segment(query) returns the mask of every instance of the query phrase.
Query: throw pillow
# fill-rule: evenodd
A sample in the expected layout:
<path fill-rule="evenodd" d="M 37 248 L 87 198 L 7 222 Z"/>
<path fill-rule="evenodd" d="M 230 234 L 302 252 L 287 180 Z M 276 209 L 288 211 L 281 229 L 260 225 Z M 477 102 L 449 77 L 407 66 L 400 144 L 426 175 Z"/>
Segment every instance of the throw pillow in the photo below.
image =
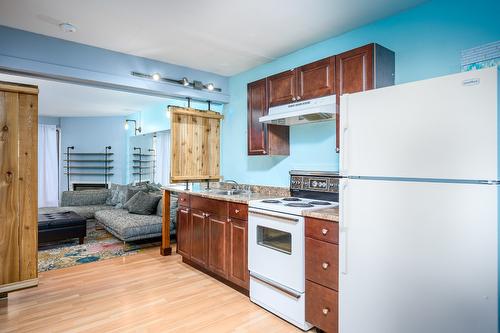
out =
<path fill-rule="evenodd" d="M 117 189 L 112 198 L 112 205 L 114 205 L 116 209 L 117 208 L 122 208 L 123 206 L 127 200 L 127 193 L 128 187 L 125 185 L 117 185 Z"/>
<path fill-rule="evenodd" d="M 146 192 L 147 192 L 147 187 L 145 186 L 128 186 L 125 202 L 129 200 L 137 193 L 141 191 Z"/>
<path fill-rule="evenodd" d="M 158 202 L 161 198 L 160 196 L 156 196 L 143 192 L 139 192 L 136 194 L 137 198 L 129 205 L 129 212 L 134 214 L 145 215 L 150 215 L 154 213 L 157 208 Z"/>
<path fill-rule="evenodd" d="M 131 204 L 136 201 L 139 197 L 137 194 L 141 192 L 145 192 L 144 191 L 141 191 L 137 192 L 128 200 L 126 202 L 123 206 L 122 208 L 128 210 Z"/>

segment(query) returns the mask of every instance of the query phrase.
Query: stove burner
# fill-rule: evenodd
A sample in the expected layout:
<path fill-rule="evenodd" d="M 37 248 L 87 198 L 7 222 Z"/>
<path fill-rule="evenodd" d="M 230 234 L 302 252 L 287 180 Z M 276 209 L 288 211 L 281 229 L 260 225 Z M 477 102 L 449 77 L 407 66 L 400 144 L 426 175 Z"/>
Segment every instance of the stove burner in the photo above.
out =
<path fill-rule="evenodd" d="M 331 203 L 324 201 L 310 201 L 309 203 L 313 205 L 331 205 Z"/>
<path fill-rule="evenodd" d="M 300 207 L 302 208 L 313 207 L 315 206 L 309 203 L 295 202 L 291 203 L 285 204 L 285 206 L 294 207 Z"/>
<path fill-rule="evenodd" d="M 284 201 L 301 201 L 301 200 L 300 198 L 292 197 L 288 197 L 286 198 L 281 199 Z"/>
<path fill-rule="evenodd" d="M 281 203 L 279 202 L 281 201 L 272 199 L 268 199 L 266 200 L 262 200 L 263 203 Z"/>

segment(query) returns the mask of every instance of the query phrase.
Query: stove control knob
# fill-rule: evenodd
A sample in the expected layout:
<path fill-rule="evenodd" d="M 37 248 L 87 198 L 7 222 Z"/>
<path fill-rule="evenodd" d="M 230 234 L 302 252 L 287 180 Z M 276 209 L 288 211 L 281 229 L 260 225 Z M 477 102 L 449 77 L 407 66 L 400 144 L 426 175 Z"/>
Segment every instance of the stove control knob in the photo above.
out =
<path fill-rule="evenodd" d="M 323 235 L 326 235 L 328 233 L 328 229 L 324 228 L 323 228 L 321 232 L 322 232 Z"/>

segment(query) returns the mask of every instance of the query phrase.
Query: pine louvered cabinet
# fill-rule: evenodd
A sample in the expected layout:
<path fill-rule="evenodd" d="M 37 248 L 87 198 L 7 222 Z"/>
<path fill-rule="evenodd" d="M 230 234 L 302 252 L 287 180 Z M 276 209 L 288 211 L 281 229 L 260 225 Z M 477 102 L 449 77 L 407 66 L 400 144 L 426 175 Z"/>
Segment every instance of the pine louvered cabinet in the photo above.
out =
<path fill-rule="evenodd" d="M 38 285 L 37 260 L 37 169 L 38 103 L 38 88 L 34 86 L 22 85 L 4 82 L 0 82 L 0 297 L 13 291 Z"/>

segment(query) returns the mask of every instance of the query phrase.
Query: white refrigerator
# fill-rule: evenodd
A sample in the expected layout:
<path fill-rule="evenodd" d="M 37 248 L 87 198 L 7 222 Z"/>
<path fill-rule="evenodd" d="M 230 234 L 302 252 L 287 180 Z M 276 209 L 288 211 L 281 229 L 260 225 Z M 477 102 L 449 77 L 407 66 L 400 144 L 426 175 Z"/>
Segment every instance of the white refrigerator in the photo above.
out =
<path fill-rule="evenodd" d="M 499 250 L 498 246 L 499 166 L 499 73 L 496 67 L 341 96 L 341 133 L 340 172 L 343 177 L 340 186 L 339 297 L 339 333 L 497 333 L 499 287 L 498 272 Z"/>

